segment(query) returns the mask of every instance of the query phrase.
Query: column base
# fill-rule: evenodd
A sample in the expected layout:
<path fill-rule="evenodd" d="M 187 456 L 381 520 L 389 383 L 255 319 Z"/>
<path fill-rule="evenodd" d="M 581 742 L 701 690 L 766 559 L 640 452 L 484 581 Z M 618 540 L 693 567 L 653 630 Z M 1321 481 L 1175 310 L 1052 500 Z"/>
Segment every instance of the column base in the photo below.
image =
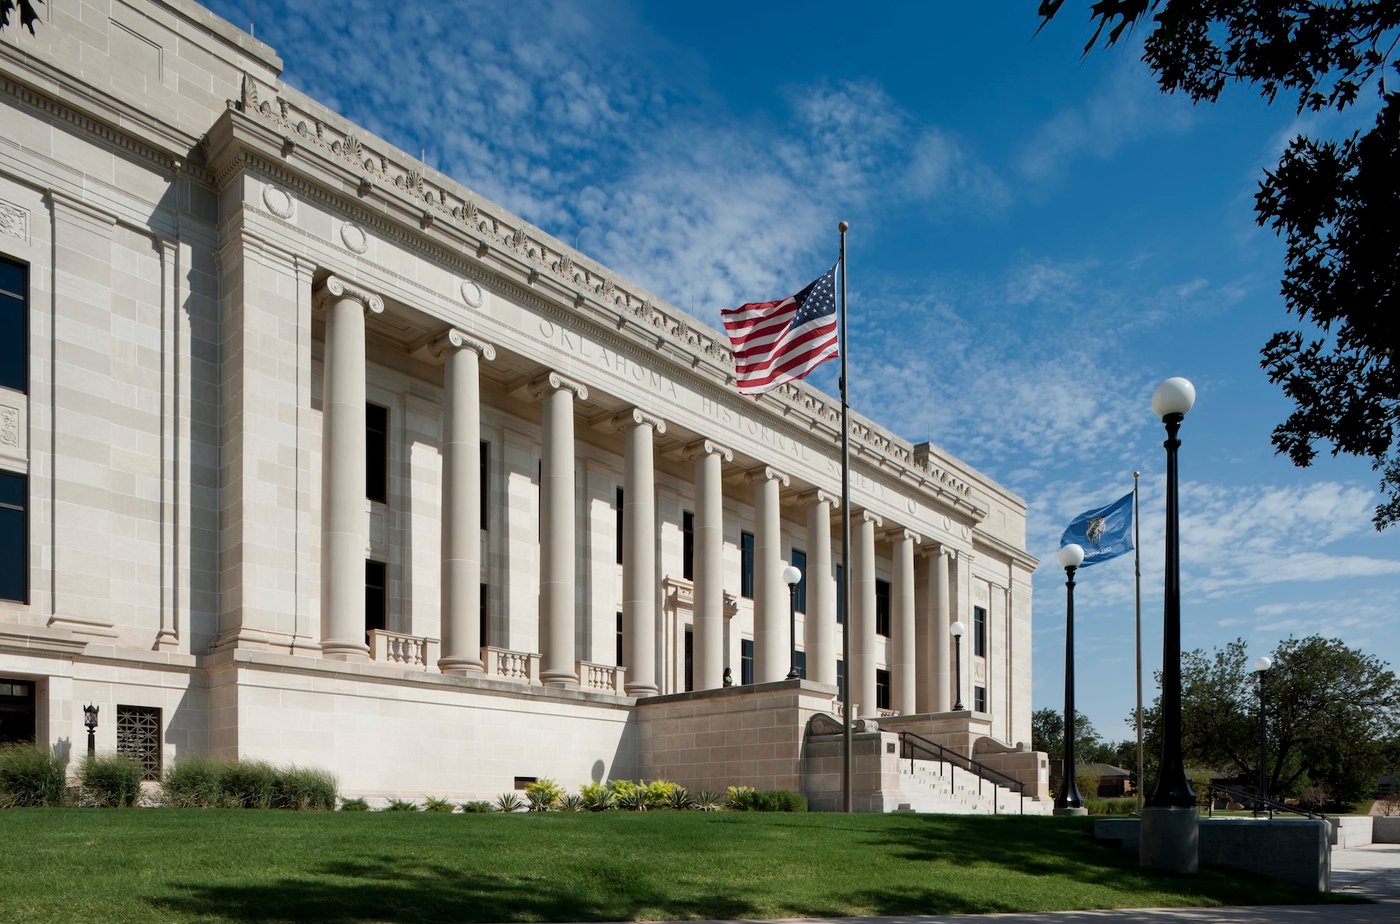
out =
<path fill-rule="evenodd" d="M 1148 806 L 1143 808 L 1140 832 L 1140 867 L 1178 873 L 1193 874 L 1198 871 L 1199 843 L 1199 817 L 1197 807 L 1158 807 Z"/>
<path fill-rule="evenodd" d="M 321 643 L 322 657 L 326 659 L 353 662 L 367 662 L 371 660 L 368 646 L 362 643 L 357 643 L 349 641 L 326 640 Z"/>
<path fill-rule="evenodd" d="M 578 689 L 580 685 L 578 677 L 573 674 L 565 672 L 545 672 L 541 674 L 541 685 L 571 689 Z"/>
<path fill-rule="evenodd" d="M 1068 806 L 1062 807 L 1056 806 L 1053 810 L 1053 816 L 1069 816 L 1073 817 L 1084 816 L 1088 815 L 1088 810 L 1081 806 Z"/>
<path fill-rule="evenodd" d="M 639 698 L 659 695 L 659 689 L 654 683 L 636 684 L 629 683 L 624 685 L 625 695 Z"/>
<path fill-rule="evenodd" d="M 485 671 L 484 662 L 480 659 L 462 658 L 458 657 L 450 658 L 445 657 L 439 659 L 437 663 L 440 672 L 445 674 L 468 675 L 482 675 Z"/>

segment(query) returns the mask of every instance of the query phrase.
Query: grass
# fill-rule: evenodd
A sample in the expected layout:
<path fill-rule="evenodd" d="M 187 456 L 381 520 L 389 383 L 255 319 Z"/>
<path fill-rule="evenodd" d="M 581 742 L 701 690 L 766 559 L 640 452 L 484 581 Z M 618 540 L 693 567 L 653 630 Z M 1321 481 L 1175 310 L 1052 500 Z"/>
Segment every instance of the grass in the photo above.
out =
<path fill-rule="evenodd" d="M 0 814 L 11 849 L 0 853 L 0 920 L 401 922 L 427 920 L 476 922 L 750 918 L 1000 912 L 1103 908 L 1319 902 L 1328 897 L 1234 872 L 1206 870 L 1191 878 L 1139 872 L 1136 856 L 1094 844 L 1089 819 L 948 816 L 649 812 L 592 814 L 303 813 L 169 808 L 154 810 L 12 809 Z"/>

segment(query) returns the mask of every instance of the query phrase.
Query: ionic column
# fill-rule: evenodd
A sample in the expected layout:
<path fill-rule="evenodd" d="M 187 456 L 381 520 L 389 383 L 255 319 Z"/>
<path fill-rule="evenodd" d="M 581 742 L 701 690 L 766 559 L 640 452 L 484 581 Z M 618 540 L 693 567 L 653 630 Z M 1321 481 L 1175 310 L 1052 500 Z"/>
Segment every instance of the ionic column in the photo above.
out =
<path fill-rule="evenodd" d="M 698 691 L 722 686 L 724 663 L 723 515 L 722 464 L 734 460 L 732 451 L 709 440 L 701 440 L 686 448 L 686 455 L 694 460 L 696 489 L 694 531 L 693 628 L 694 659 L 693 668 L 694 688 Z"/>
<path fill-rule="evenodd" d="M 877 652 L 876 619 L 876 586 L 874 529 L 883 524 L 879 517 L 866 509 L 852 514 L 852 636 L 852 658 L 854 666 L 851 678 L 852 700 L 859 706 L 859 716 L 874 716 L 878 714 L 876 699 L 876 656 Z"/>
<path fill-rule="evenodd" d="M 917 712 L 915 601 L 914 550 L 921 537 L 906 529 L 897 529 L 887 535 L 893 546 L 892 591 L 892 648 L 891 679 L 892 686 L 891 708 L 904 715 Z"/>
<path fill-rule="evenodd" d="M 623 562 L 623 658 L 626 669 L 626 694 L 633 696 L 650 696 L 659 692 L 656 677 L 656 565 L 655 557 L 656 521 L 653 446 L 654 435 L 666 433 L 666 421 L 634 408 L 613 418 L 613 425 L 625 431 Z"/>
<path fill-rule="evenodd" d="M 365 555 L 369 537 L 365 501 L 366 469 L 366 414 L 365 312 L 380 313 L 385 309 L 381 297 L 333 275 L 325 281 L 320 297 L 327 302 L 324 359 L 322 429 L 322 513 L 321 648 L 324 657 L 347 660 L 368 660 L 369 653 L 365 638 Z"/>
<path fill-rule="evenodd" d="M 441 563 L 441 616 L 442 654 L 437 664 L 443 673 L 481 673 L 480 586 L 481 557 L 480 542 L 480 404 L 479 361 L 495 359 L 494 347 L 453 328 L 433 344 L 433 351 L 444 360 L 444 428 L 442 444 Z"/>
<path fill-rule="evenodd" d="M 788 592 L 781 575 L 782 569 L 779 490 L 790 483 L 789 477 L 769 466 L 761 466 L 747 474 L 755 489 L 755 562 L 754 566 L 755 652 L 757 683 L 785 680 L 789 670 L 791 640 L 788 629 Z"/>
<path fill-rule="evenodd" d="M 954 552 L 945 545 L 935 544 L 929 551 L 927 621 L 931 668 L 927 682 L 929 694 L 927 703 L 920 708 L 920 712 L 948 712 L 954 701 L 951 697 L 953 680 L 952 663 L 952 641 L 949 635 L 949 628 L 952 622 L 949 606 L 949 564 Z"/>
<path fill-rule="evenodd" d="M 575 489 L 574 398 L 586 400 L 588 393 L 584 385 L 549 371 L 526 386 L 528 394 L 541 400 L 543 433 L 541 470 L 540 567 L 540 602 L 541 680 L 546 685 L 573 687 L 578 685 L 575 634 Z"/>
<path fill-rule="evenodd" d="M 806 583 L 805 644 L 807 680 L 835 686 L 837 661 L 835 584 L 832 566 L 831 537 L 831 507 L 834 497 L 819 489 L 802 494 L 798 500 L 807 506 L 808 519 L 807 556 L 808 570 L 803 579 Z"/>

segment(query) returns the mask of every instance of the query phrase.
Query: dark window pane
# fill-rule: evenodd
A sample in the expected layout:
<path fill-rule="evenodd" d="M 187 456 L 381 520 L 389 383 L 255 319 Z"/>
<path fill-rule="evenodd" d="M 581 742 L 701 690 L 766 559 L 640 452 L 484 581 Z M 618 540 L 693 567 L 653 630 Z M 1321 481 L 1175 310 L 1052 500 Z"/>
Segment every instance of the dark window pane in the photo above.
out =
<path fill-rule="evenodd" d="M 974 689 L 974 710 L 978 712 L 986 712 L 986 688 L 982 686 L 976 686 Z"/>
<path fill-rule="evenodd" d="M 741 672 L 740 683 L 745 685 L 754 683 L 754 641 L 750 639 L 741 639 Z"/>
<path fill-rule="evenodd" d="M 616 490 L 615 504 L 616 534 L 616 564 L 623 564 L 624 558 L 624 509 L 625 497 L 623 488 L 619 487 Z"/>
<path fill-rule="evenodd" d="M 28 579 L 27 556 L 28 551 L 27 532 L 27 477 L 5 472 L 0 472 L 0 599 L 27 603 L 27 583 Z"/>
<path fill-rule="evenodd" d="M 982 607 L 974 607 L 973 646 L 975 656 L 986 656 L 986 648 L 987 610 Z"/>
<path fill-rule="evenodd" d="M 388 495 L 388 409 L 372 404 L 366 404 L 366 497 L 373 501 L 387 503 Z"/>
<path fill-rule="evenodd" d="M 807 575 L 807 558 L 805 551 L 793 548 L 792 553 L 792 565 L 802 573 L 802 577 L 795 589 L 795 610 L 805 614 L 807 610 L 806 603 L 806 592 L 808 584 Z"/>
<path fill-rule="evenodd" d="M 846 599 L 843 568 L 839 563 L 835 567 L 836 603 L 837 620 L 838 624 L 843 624 L 845 620 Z"/>
<path fill-rule="evenodd" d="M 623 614 L 620 612 L 616 612 L 616 638 L 615 661 L 618 666 L 623 666 Z"/>
<path fill-rule="evenodd" d="M 836 667 L 837 683 L 837 698 L 844 702 L 845 694 L 845 669 L 843 660 L 838 659 Z"/>
<path fill-rule="evenodd" d="M 805 651 L 797 651 L 795 654 L 795 662 L 799 677 L 805 679 L 806 677 L 806 656 Z"/>
<path fill-rule="evenodd" d="M 387 565 L 383 562 L 367 560 L 365 586 L 366 611 L 365 616 L 367 632 L 371 630 L 383 630 L 387 628 Z"/>
<path fill-rule="evenodd" d="M 692 629 L 686 629 L 684 647 L 684 691 L 689 692 L 694 689 L 693 662 L 693 633 Z"/>
<path fill-rule="evenodd" d="M 0 259 L 0 386 L 26 393 L 28 389 L 27 282 L 27 267 L 9 260 Z"/>
<path fill-rule="evenodd" d="M 748 532 L 741 532 L 740 540 L 741 562 L 741 596 L 747 599 L 752 599 L 754 595 L 754 581 L 755 539 L 753 534 Z"/>
<path fill-rule="evenodd" d="M 490 646 L 489 592 L 489 587 L 484 583 L 480 585 L 479 620 L 480 642 L 482 646 Z"/>
<path fill-rule="evenodd" d="M 876 631 L 877 635 L 888 637 L 891 635 L 891 583 L 878 578 L 875 583 Z"/>
<path fill-rule="evenodd" d="M 489 442 L 481 441 L 480 446 L 480 470 L 479 474 L 480 504 L 480 529 L 485 530 L 489 529 L 489 500 L 490 496 L 489 467 L 490 446 Z"/>
<path fill-rule="evenodd" d="M 683 511 L 682 516 L 683 560 L 682 564 L 683 578 L 689 580 L 694 580 L 694 514 L 690 511 Z"/>
<path fill-rule="evenodd" d="M 26 266 L 17 262 L 0 257 L 0 294 L 7 294 L 19 298 L 23 298 L 27 296 Z"/>
<path fill-rule="evenodd" d="M 886 670 L 876 669 L 876 705 L 877 709 L 890 709 L 890 672 Z"/>

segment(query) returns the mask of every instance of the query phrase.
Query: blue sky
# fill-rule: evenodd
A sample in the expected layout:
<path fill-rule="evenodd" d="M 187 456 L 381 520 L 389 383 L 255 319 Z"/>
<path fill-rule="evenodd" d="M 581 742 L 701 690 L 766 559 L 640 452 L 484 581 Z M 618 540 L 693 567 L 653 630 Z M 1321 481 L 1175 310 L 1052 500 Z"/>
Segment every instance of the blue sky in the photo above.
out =
<path fill-rule="evenodd" d="M 286 81 L 714 326 L 723 306 L 791 294 L 836 261 L 836 221 L 849 220 L 852 403 L 913 442 L 929 438 L 1028 499 L 1028 549 L 1045 563 L 1035 574 L 1035 705 L 1063 708 L 1064 578 L 1055 561 L 1059 534 L 1072 516 L 1129 492 L 1135 468 L 1142 476 L 1144 659 L 1150 673 L 1160 662 L 1164 451 L 1149 397 L 1164 377 L 1186 375 L 1199 396 L 1182 429 L 1183 644 L 1195 648 L 1247 638 L 1252 659 L 1290 635 L 1322 633 L 1400 664 L 1400 529 L 1377 535 L 1370 523 L 1378 479 L 1364 462 L 1324 457 L 1306 471 L 1273 454 L 1268 436 L 1290 407 L 1259 369 L 1257 352 L 1273 331 L 1291 326 L 1278 295 L 1282 245 L 1255 223 L 1251 205 L 1259 176 L 1299 129 L 1336 133 L 1369 119 L 1369 97 L 1355 114 L 1296 117 L 1286 100 L 1271 109 L 1246 89 L 1211 107 L 1161 95 L 1138 59 L 1137 42 L 1080 58 L 1089 27 L 1084 3 L 1071 3 L 1039 37 L 1033 4 L 637 2 L 325 3 L 259 1 L 255 33 L 283 55 Z M 1135 694 L 1132 557 L 1086 568 L 1077 587 L 1078 704 L 1107 738 L 1125 738 Z M 251 0 L 209 4 L 244 29 Z M 834 394 L 836 364 L 826 364 L 810 381 Z"/>

